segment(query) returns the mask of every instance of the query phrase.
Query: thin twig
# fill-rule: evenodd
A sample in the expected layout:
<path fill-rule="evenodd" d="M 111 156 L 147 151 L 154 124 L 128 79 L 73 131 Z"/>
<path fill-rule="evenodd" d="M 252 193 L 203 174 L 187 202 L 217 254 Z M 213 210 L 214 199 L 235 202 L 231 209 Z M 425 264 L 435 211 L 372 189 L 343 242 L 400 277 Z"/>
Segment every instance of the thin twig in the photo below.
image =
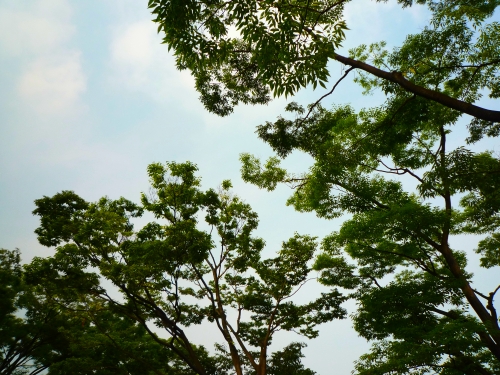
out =
<path fill-rule="evenodd" d="M 343 76 L 338 80 L 330 91 L 326 94 L 319 98 L 316 102 L 311 105 L 309 110 L 306 116 L 300 121 L 299 126 L 307 119 L 315 107 L 326 97 L 332 94 L 340 82 L 348 75 L 350 71 L 351 71 L 356 68 L 354 67 L 350 67 L 350 68 L 346 70 Z"/>

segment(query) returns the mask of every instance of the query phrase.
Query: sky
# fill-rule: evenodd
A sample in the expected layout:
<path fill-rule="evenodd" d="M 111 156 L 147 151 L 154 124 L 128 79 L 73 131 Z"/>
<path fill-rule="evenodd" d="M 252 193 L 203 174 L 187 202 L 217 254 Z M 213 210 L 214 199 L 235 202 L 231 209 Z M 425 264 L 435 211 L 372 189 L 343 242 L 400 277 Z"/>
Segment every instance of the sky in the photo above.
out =
<path fill-rule="evenodd" d="M 20 248 L 25 263 L 34 257 L 51 255 L 53 251 L 38 244 L 34 232 L 39 220 L 32 215 L 34 200 L 64 190 L 72 190 L 90 202 L 106 195 L 112 198 L 124 197 L 139 202 L 140 192 L 149 190 L 146 169 L 148 163 L 171 161 L 197 163 L 204 188 L 216 187 L 225 179 L 232 179 L 235 193 L 251 205 L 261 218 L 258 234 L 266 240 L 270 254 L 296 232 L 322 237 L 339 228 L 341 220 L 320 220 L 312 214 L 298 213 L 284 204 L 291 190 L 284 186 L 271 193 L 242 182 L 238 155 L 244 151 L 266 159 L 272 151 L 254 135 L 256 125 L 276 119 L 282 112 L 287 100 L 278 98 L 265 107 L 240 106 L 229 117 L 221 118 L 208 113 L 199 101 L 189 72 L 176 70 L 173 59 L 157 33 L 145 0 L 0 0 L 0 146 L 0 248 Z M 418 6 L 403 10 L 393 1 L 383 4 L 368 0 L 357 0 L 346 8 L 347 36 L 343 51 L 360 44 L 386 40 L 389 46 L 398 45 L 408 33 L 421 31 L 429 18 L 425 8 Z M 347 319 L 322 326 L 319 338 L 308 342 L 304 364 L 321 374 L 349 374 L 357 357 L 368 349 L 368 344 L 357 336 Z M 323 105 L 352 103 L 356 108 L 379 104 L 384 100 L 379 96 L 361 96 L 362 90 L 346 79 Z M 312 162 L 307 156 L 294 154 L 284 164 L 297 172 L 306 170 Z M 306 105 L 324 94 L 324 90 L 303 90 L 293 100 Z M 331 77 L 333 82 L 343 74 L 339 65 L 331 65 Z M 289 340 L 302 341 L 301 337 L 285 334 L 277 346 Z"/>

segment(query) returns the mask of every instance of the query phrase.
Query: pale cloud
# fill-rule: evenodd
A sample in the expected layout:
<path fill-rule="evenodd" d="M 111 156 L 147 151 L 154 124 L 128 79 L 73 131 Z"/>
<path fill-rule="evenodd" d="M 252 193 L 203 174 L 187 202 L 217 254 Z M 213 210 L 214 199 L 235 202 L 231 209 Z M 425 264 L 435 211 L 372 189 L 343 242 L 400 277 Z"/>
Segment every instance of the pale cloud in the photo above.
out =
<path fill-rule="evenodd" d="M 80 96 L 86 89 L 86 80 L 82 69 L 80 52 L 72 51 L 63 54 L 52 56 L 44 56 L 37 59 L 28 65 L 19 80 L 18 89 L 18 93 L 23 101 L 40 114 L 47 115 L 63 115 L 69 112 L 74 112 L 81 109 Z"/>
<path fill-rule="evenodd" d="M 344 44 L 345 48 L 351 48 L 362 43 L 368 44 L 385 40 L 390 44 L 396 45 L 401 43 L 408 33 L 419 32 L 423 24 L 426 24 L 429 18 L 429 12 L 427 7 L 415 4 L 410 7 L 404 8 L 394 0 L 386 2 L 381 2 L 373 0 L 357 0 L 348 3 L 345 8 L 344 15 L 347 25 L 351 29 L 346 32 L 346 40 Z"/>
<path fill-rule="evenodd" d="M 86 90 L 86 78 L 83 71 L 81 53 L 70 44 L 75 31 L 75 26 L 72 22 L 72 9 L 69 0 L 43 0 L 11 1 L 7 0 L 0 5 L 0 54 L 9 59 L 18 60 L 17 84 L 10 88 L 16 96 L 24 114 L 31 111 L 38 116 L 63 116 L 80 114 L 83 107 L 81 100 L 81 94 Z"/>
<path fill-rule="evenodd" d="M 75 32 L 75 28 L 71 21 L 71 8 L 67 0 L 37 0 L 35 1 L 6 1 L 0 8 L 0 47 L 3 54 L 7 54 L 13 56 L 39 54 L 44 54 L 58 48 L 63 44 L 69 41 Z"/>
<path fill-rule="evenodd" d="M 422 5 L 416 5 L 406 8 L 406 11 L 410 14 L 413 19 L 413 21 L 417 24 L 419 28 L 422 28 L 429 23 L 429 21 L 431 18 L 431 13 L 427 7 Z"/>
<path fill-rule="evenodd" d="M 110 46 L 111 60 L 112 64 L 118 69 L 117 73 L 121 82 L 131 87 L 137 87 L 146 84 L 152 74 L 151 70 L 153 63 L 154 48 L 153 44 L 156 44 L 155 36 L 151 26 L 151 22 L 145 21 L 140 21 L 128 26 L 124 29 L 120 28 L 114 31 L 114 35 Z"/>
<path fill-rule="evenodd" d="M 391 29 L 391 25 L 387 24 L 387 18 L 383 16 L 393 11 L 396 6 L 395 2 L 382 3 L 371 0 L 360 0 L 347 3 L 345 8 L 344 15 L 347 25 L 351 29 L 346 32 L 347 39 L 347 43 L 354 39 L 358 45 L 361 41 L 364 43 L 369 43 L 381 40 L 386 38 L 387 32 Z"/>
<path fill-rule="evenodd" d="M 262 118 L 266 114 L 271 117 L 280 111 L 286 105 L 286 100 L 282 98 L 267 106 L 260 106 L 256 112 L 256 107 L 242 105 L 236 106 L 234 115 L 223 118 L 206 111 L 199 99 L 199 94 L 195 89 L 194 79 L 188 70 L 180 71 L 175 68 L 175 59 L 165 44 L 161 44 L 161 36 L 157 32 L 156 25 L 144 16 L 139 20 L 137 14 L 132 14 L 124 15 L 113 28 L 112 36 L 109 49 L 110 53 L 110 81 L 115 86 L 146 95 L 158 103 L 178 106 L 187 109 L 191 113 L 195 112 L 208 129 L 222 132 L 236 123 L 253 128 Z"/>
<path fill-rule="evenodd" d="M 112 56 L 114 60 L 137 65 L 143 67 L 147 67 L 152 63 L 153 52 L 154 34 L 151 27 L 151 22 L 147 21 L 142 21 L 131 25 L 121 33 L 115 36 L 114 44 L 112 46 Z"/>
<path fill-rule="evenodd" d="M 129 90 L 144 93 L 157 102 L 164 102 L 169 99 L 177 98 L 184 94 L 194 93 L 194 80 L 187 71 L 179 72 L 175 67 L 175 60 L 165 45 L 161 44 L 161 37 L 157 34 L 155 25 L 149 20 L 143 17 L 132 21 L 130 14 L 122 19 L 114 26 L 110 43 L 110 73 L 109 77 L 112 84 L 118 87 L 124 87 Z"/>

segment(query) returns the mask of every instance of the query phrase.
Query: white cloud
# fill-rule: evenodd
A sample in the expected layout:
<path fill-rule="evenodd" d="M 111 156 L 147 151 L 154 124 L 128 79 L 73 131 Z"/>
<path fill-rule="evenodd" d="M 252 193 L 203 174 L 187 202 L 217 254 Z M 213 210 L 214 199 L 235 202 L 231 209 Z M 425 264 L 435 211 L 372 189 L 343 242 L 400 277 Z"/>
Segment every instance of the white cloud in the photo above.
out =
<path fill-rule="evenodd" d="M 0 47 L 3 54 L 7 54 L 13 56 L 39 54 L 47 53 L 70 40 L 75 31 L 75 27 L 71 23 L 71 9 L 67 0 L 38 0 L 34 1 L 12 1 L 4 3 L 0 8 Z"/>
<path fill-rule="evenodd" d="M 113 27 L 113 36 L 110 42 L 110 79 L 113 84 L 119 87 L 124 87 L 129 90 L 144 93 L 156 101 L 163 102 L 168 99 L 177 98 L 184 94 L 194 92 L 194 82 L 188 71 L 179 72 L 175 67 L 174 57 L 168 51 L 167 47 L 161 44 L 161 38 L 156 32 L 156 27 L 150 20 L 142 18 L 133 20 L 126 17 Z"/>
<path fill-rule="evenodd" d="M 131 25 L 121 33 L 115 36 L 114 44 L 112 46 L 112 58 L 117 61 L 121 61 L 125 63 L 129 63 L 143 67 L 147 67 L 151 64 L 153 55 L 153 40 L 154 34 L 151 28 L 151 22 L 146 21 L 142 21 Z"/>
<path fill-rule="evenodd" d="M 346 34 L 346 40 L 344 44 L 345 48 L 351 48 L 362 43 L 368 44 L 385 40 L 391 45 L 397 45 L 401 43 L 408 33 L 414 32 L 418 32 L 429 19 L 429 12 L 426 6 L 419 5 L 415 4 L 410 7 L 404 8 L 394 0 L 385 3 L 372 0 L 359 0 L 350 2 L 346 5 L 344 14 L 347 25 L 350 29 Z"/>
<path fill-rule="evenodd" d="M 82 70 L 80 53 L 74 51 L 67 53 L 48 57 L 44 56 L 37 59 L 28 65 L 20 78 L 18 86 L 18 93 L 22 99 L 40 114 L 49 115 L 61 115 L 70 112 L 77 111 L 81 105 L 79 102 L 80 96 L 85 90 L 86 86 L 86 80 Z"/>
<path fill-rule="evenodd" d="M 370 0 L 362 0 L 348 3 L 345 8 L 344 15 L 348 27 L 351 29 L 347 31 L 347 43 L 351 44 L 350 42 L 355 41 L 354 45 L 362 43 L 368 43 L 385 39 L 388 32 L 391 28 L 387 18 L 388 13 L 393 11 L 395 7 L 395 3 L 391 2 L 386 4 Z"/>
<path fill-rule="evenodd" d="M 76 30 L 72 20 L 72 9 L 69 0 L 27 0 L 22 2 L 18 1 L 7 0 L 0 5 L 0 54 L 9 60 L 18 62 L 16 84 L 10 87 L 12 98 L 17 94 L 19 109 L 24 113 L 32 112 L 38 116 L 63 116 L 79 114 L 82 107 L 80 97 L 86 88 L 86 78 L 83 71 L 80 52 L 69 44 Z"/>
<path fill-rule="evenodd" d="M 151 22 L 145 21 L 141 21 L 133 24 L 124 29 L 115 30 L 113 39 L 110 47 L 111 51 L 111 61 L 118 69 L 118 73 L 123 82 L 130 87 L 137 87 L 146 84 L 151 74 L 150 70 L 153 63 L 153 43 L 156 43 L 151 26 Z"/>

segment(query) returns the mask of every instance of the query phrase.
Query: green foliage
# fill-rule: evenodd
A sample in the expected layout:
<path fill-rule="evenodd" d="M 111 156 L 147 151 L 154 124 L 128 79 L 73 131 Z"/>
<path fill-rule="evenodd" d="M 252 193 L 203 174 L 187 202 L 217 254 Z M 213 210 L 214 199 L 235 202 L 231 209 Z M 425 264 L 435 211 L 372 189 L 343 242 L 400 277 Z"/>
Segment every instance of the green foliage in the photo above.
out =
<path fill-rule="evenodd" d="M 449 247 L 453 235 L 484 235 L 477 248 L 483 267 L 495 267 L 499 264 L 500 160 L 490 151 L 474 152 L 468 145 L 500 134 L 497 113 L 470 105 L 486 94 L 492 99 L 500 98 L 500 25 L 486 22 L 500 4 L 499 0 L 397 0 L 402 7 L 425 4 L 432 13 L 431 23 L 418 34 L 409 35 L 401 46 L 389 52 L 384 41 L 350 50 L 350 59 L 335 54 L 344 38 L 343 6 L 349 1 L 325 0 L 267 0 L 221 1 L 149 0 L 148 4 L 169 49 L 173 49 L 179 69 L 190 69 L 205 108 L 224 117 L 239 103 L 266 104 L 273 96 L 292 95 L 307 85 L 327 87 L 329 73 L 326 65 L 334 58 L 360 71 L 355 79 L 368 94 L 380 90 L 387 98 L 382 106 L 357 111 L 346 105 L 327 110 L 317 103 L 306 108 L 291 102 L 285 109 L 296 117 L 292 120 L 283 117 L 258 127 L 258 135 L 278 154 L 263 165 L 253 155 L 241 155 L 243 179 L 271 191 L 282 182 L 296 188 L 287 204 L 327 219 L 348 215 L 341 228 L 323 240 L 318 256 L 316 238 L 297 234 L 284 243 L 274 259 L 261 259 L 264 240 L 253 236 L 259 220 L 249 206 L 230 192 L 231 184 L 225 180 L 219 190 L 202 191 L 192 163 L 151 164 L 148 169 L 153 191 L 142 195 L 140 205 L 124 199 L 87 202 L 68 190 L 36 201 L 40 225 L 36 232 L 42 245 L 57 247 L 54 257 L 36 259 L 22 271 L 17 252 L 1 251 L 0 290 L 0 340 L 5 352 L 23 353 L 1 358 L 6 373 L 35 373 L 49 367 L 49 373 L 122 373 L 203 374 L 255 373 L 313 375 L 300 363 L 302 345 L 296 343 L 269 355 L 268 348 L 278 330 L 296 331 L 309 338 L 318 336 L 317 325 L 346 316 L 341 303 L 347 299 L 337 288 L 348 289 L 358 304 L 352 320 L 358 333 L 375 344 L 356 364 L 355 374 L 500 374 L 500 329 L 494 298 L 499 288 L 483 293 L 473 288 L 473 275 L 467 271 L 467 251 Z M 193 343 L 183 328 L 209 322 L 222 334 L 216 355 Z M 319 280 L 332 289 L 306 304 L 295 304 L 292 297 L 308 280 L 312 270 L 320 272 Z M 280 167 L 280 160 L 297 150 L 310 154 L 315 164 L 305 173 L 293 174 Z M 465 112 L 474 116 L 468 126 L 469 136 L 450 149 L 449 133 L 459 134 L 459 119 Z M 133 222 L 147 211 L 157 219 L 135 231 Z"/>
<path fill-rule="evenodd" d="M 481 259 L 481 267 L 489 268 L 500 265 L 500 233 L 496 232 L 491 234 L 491 236 L 487 237 L 479 242 L 477 252 L 484 256 Z"/>
<path fill-rule="evenodd" d="M 42 300 L 38 300 L 29 286 L 25 284 L 22 268 L 20 264 L 20 254 L 18 250 L 11 251 L 0 248 L 0 373 L 8 375 L 36 374 L 44 370 L 50 364 L 63 360 L 66 354 L 65 350 L 66 340 L 58 333 L 58 328 L 65 323 L 60 317 L 57 311 L 51 308 Z"/>
<path fill-rule="evenodd" d="M 71 373 L 104 375 L 111 374 L 189 374 L 186 366 L 174 359 L 170 360 L 173 355 L 151 338 L 145 329 L 129 318 L 120 316 L 105 306 L 95 304 L 86 313 L 77 308 L 78 304 L 76 300 L 69 305 L 70 309 L 61 309 L 61 301 L 41 292 L 41 288 L 36 286 L 37 279 L 29 279 L 20 264 L 19 251 L 0 250 L 0 279 L 1 283 L 0 296 L 0 373 L 6 375 L 37 374 L 43 372 L 54 375 Z M 36 264 L 25 266 L 30 272 Z M 60 291 L 64 293 L 64 285 Z"/>
<path fill-rule="evenodd" d="M 421 87 L 427 87 L 468 103 L 474 103 L 487 93 L 490 98 L 498 98 L 500 86 L 498 57 L 500 50 L 499 38 L 498 34 L 500 30 L 498 22 L 482 23 L 490 15 L 495 6 L 490 6 L 482 12 L 479 7 L 463 6 L 452 11 L 451 6 L 437 3 L 430 8 L 435 12 L 431 24 L 418 34 L 408 35 L 402 46 L 390 52 L 386 50 L 384 42 L 373 44 L 369 46 L 362 45 L 350 51 L 350 56 L 360 61 L 369 62 L 374 66 L 389 71 L 401 72 L 404 78 Z M 361 70 L 355 80 L 364 88 L 366 93 L 370 93 L 379 88 L 387 95 L 398 94 L 404 98 L 404 90 L 396 83 L 373 75 Z M 474 144 L 484 136 L 498 136 L 498 123 L 473 118 L 469 125 L 471 135 L 467 141 Z M 450 123 L 464 112 L 452 112 L 447 114 Z M 475 23 L 475 27 L 469 27 L 471 19 Z"/>
<path fill-rule="evenodd" d="M 261 188 L 264 188 L 269 190 L 273 190 L 279 182 L 283 181 L 286 175 L 286 171 L 279 167 L 279 158 L 269 158 L 263 169 L 258 159 L 249 154 L 241 154 L 240 159 L 243 166 L 241 172 L 243 180 L 254 184 Z"/>
<path fill-rule="evenodd" d="M 270 375 L 313 375 L 317 373 L 309 369 L 305 368 L 301 362 L 301 358 L 303 358 L 302 350 L 305 346 L 305 344 L 297 343 L 292 343 L 280 351 L 273 353 L 271 357 L 267 373 Z"/>
<path fill-rule="evenodd" d="M 474 119 L 469 126 L 470 137 L 466 137 L 458 120 L 461 113 L 410 93 L 394 82 L 363 73 L 355 79 L 367 91 L 381 90 L 386 96 L 386 102 L 378 107 L 356 111 L 348 106 L 336 106 L 330 111 L 318 105 L 305 108 L 293 102 L 286 107 L 292 118 L 281 117 L 258 127 L 258 136 L 271 146 L 281 160 L 296 150 L 309 154 L 315 162 L 306 173 L 296 174 L 280 169 L 278 158 L 273 158 L 268 168 L 260 166 L 260 161 L 248 154 L 242 157 L 242 178 L 270 191 L 281 181 L 296 188 L 288 203 L 300 211 L 311 211 L 326 219 L 348 214 L 340 229 L 322 240 L 322 253 L 317 256 L 314 268 L 321 272 L 320 281 L 326 285 L 353 290 L 351 296 L 358 301 L 357 310 L 353 315 L 354 327 L 360 335 L 374 342 L 371 352 L 362 356 L 356 364 L 355 374 L 500 374 L 500 329 L 494 298 L 499 288 L 481 292 L 473 288 L 473 275 L 466 270 L 470 249 L 452 249 L 449 240 L 456 235 L 483 235 L 476 250 L 481 256 L 481 266 L 489 268 L 499 266 L 499 220 L 500 162 L 498 156 L 487 150 L 474 151 L 466 145 L 476 142 L 484 136 L 498 137 L 497 125 Z M 450 96 L 472 103 L 487 91 L 492 99 L 497 97 L 498 81 L 497 23 L 484 24 L 499 2 L 437 1 L 428 4 L 433 14 L 431 25 L 418 34 L 408 36 L 403 45 L 390 53 L 383 42 L 351 50 L 351 57 L 390 71 L 402 72 L 405 78 L 422 87 L 433 87 Z M 406 7 L 413 2 L 402 2 Z"/>
<path fill-rule="evenodd" d="M 328 78 L 327 63 L 344 37 L 345 24 L 341 17 L 345 1 L 325 0 L 296 0 L 289 2 L 271 0 L 225 1 L 220 0 L 212 1 L 150 0 L 148 4 L 160 32 L 164 34 L 163 43 L 173 50 L 179 69 L 190 69 L 196 80 L 196 87 L 201 95 L 201 100 L 208 110 L 223 116 L 232 112 L 234 106 L 240 102 L 251 104 L 266 104 L 270 99 L 270 95 L 290 95 L 309 84 L 324 86 Z"/>
<path fill-rule="evenodd" d="M 300 211 L 315 211 L 319 217 L 330 218 L 347 213 L 351 215 L 336 232 L 325 238 L 322 245 L 323 253 L 318 256 L 314 268 L 322 272 L 320 279 L 323 284 L 351 289 L 359 304 L 354 316 L 355 328 L 365 338 L 377 341 L 372 352 L 362 357 L 356 366 L 359 374 L 386 373 L 432 373 L 442 367 L 444 373 L 497 373 L 499 358 L 490 337 L 498 337 L 498 322 L 492 299 L 498 289 L 492 292 L 484 304 L 478 299 L 485 295 L 470 288 L 473 276 L 466 271 L 466 252 L 449 248 L 450 235 L 484 233 L 490 235 L 480 242 L 477 251 L 483 255 L 482 266 L 489 267 L 498 266 L 498 220 L 500 207 L 497 203 L 500 169 L 499 159 L 488 152 L 475 153 L 462 146 L 452 149 L 447 148 L 446 139 L 452 130 L 453 118 L 435 117 L 433 103 L 417 99 L 407 106 L 408 113 L 391 109 L 400 99 L 394 94 L 383 107 L 360 111 L 357 115 L 350 107 L 338 107 L 331 111 L 318 107 L 306 118 L 299 116 L 306 111 L 296 105 L 289 107 L 299 115 L 293 120 L 279 119 L 258 128 L 258 134 L 283 158 L 296 149 L 309 153 L 316 160 L 309 172 L 297 178 L 283 170 L 281 183 L 301 182 L 288 202 Z M 254 168 L 252 177 L 247 179 L 262 187 L 274 188 L 278 182 L 263 170 Z M 408 176 L 416 181 L 415 192 L 406 191 L 403 184 L 395 179 Z M 248 156 L 242 159 L 244 172 L 259 163 L 258 159 Z M 471 307 L 476 317 L 466 312 Z M 346 255 L 356 263 L 346 260 Z M 459 201 L 456 207 L 450 204 Z"/>
<path fill-rule="evenodd" d="M 118 361 L 126 371 L 141 367 L 142 352 L 150 346 L 152 370 L 170 374 L 185 368 L 187 373 L 208 374 L 226 374 L 230 363 L 238 375 L 245 367 L 258 374 L 263 374 L 267 365 L 267 352 L 275 333 L 281 330 L 296 331 L 309 338 L 317 337 L 317 324 L 345 317 L 346 311 L 339 305 L 347 299 L 335 289 L 304 304 L 296 304 L 291 297 L 310 279 L 311 265 L 317 246 L 316 238 L 297 234 L 285 242 L 275 258 L 260 259 L 264 241 L 252 235 L 258 224 L 257 214 L 245 203 L 231 193 L 231 183 L 225 180 L 219 190 L 201 191 L 196 166 L 190 163 L 155 164 L 147 167 L 152 187 L 148 195 L 142 194 L 140 206 L 122 198 L 115 200 L 104 198 L 90 204 L 69 191 L 37 200 L 35 213 L 41 217 L 38 233 L 41 244 L 58 245 L 54 257 L 36 259 L 26 268 L 28 280 L 37 286 L 38 291 L 71 311 L 79 311 L 91 325 L 83 336 L 70 332 L 73 341 L 97 367 Z M 207 324 L 206 320 L 220 330 L 222 343 L 229 348 L 225 361 L 207 353 L 205 349 L 194 344 L 183 329 L 192 325 Z M 136 231 L 132 220 L 145 212 L 151 212 L 156 219 Z M 300 345 L 294 344 L 280 355 L 300 360 Z M 120 346 L 117 356 L 108 355 L 99 345 L 109 342 Z M 61 374 L 69 368 L 70 361 L 55 367 Z M 312 374 L 299 365 L 297 374 Z M 84 367 L 84 359 L 74 359 Z M 120 355 L 128 355 L 127 360 L 118 359 Z M 164 332 L 152 330 L 152 324 Z"/>
<path fill-rule="evenodd" d="M 345 38 L 344 7 L 350 0 L 301 0 L 285 1 L 278 0 L 212 1 L 149 0 L 148 5 L 158 26 L 158 32 L 164 35 L 163 41 L 175 54 L 178 69 L 189 69 L 195 78 L 202 102 L 208 110 L 222 116 L 228 115 L 238 103 L 253 104 L 266 104 L 274 96 L 288 96 L 309 85 L 326 87 L 329 76 L 327 65 L 330 60 L 336 60 L 355 68 L 360 72 L 356 79 L 368 93 L 379 87 L 387 94 L 405 90 L 419 96 L 472 115 L 477 118 L 470 124 L 476 131 L 471 141 L 485 134 L 498 133 L 499 113 L 478 107 L 471 109 L 469 103 L 475 102 L 487 91 L 492 98 L 498 98 L 500 91 L 498 72 L 499 65 L 498 23 L 484 24 L 500 3 L 496 0 L 397 0 L 404 8 L 418 4 L 427 6 L 432 14 L 431 22 L 420 34 L 409 35 L 402 46 L 389 53 L 382 42 L 369 46 L 363 45 L 351 51 L 351 59 L 338 55 L 336 51 Z M 486 132 L 478 130 L 485 127 L 490 129 Z"/>
<path fill-rule="evenodd" d="M 38 239 L 40 243 L 46 246 L 56 246 L 62 241 L 66 241 L 71 237 L 75 230 L 74 228 L 77 224 L 73 221 L 79 220 L 77 213 L 87 208 L 87 203 L 70 191 L 63 191 L 50 200 L 45 198 L 37 201 L 37 210 L 34 211 L 34 214 L 38 214 L 44 217 L 57 217 L 61 219 L 57 220 L 52 220 L 50 222 L 44 222 L 40 228 L 35 231 L 38 235 Z"/>
<path fill-rule="evenodd" d="M 172 375 L 193 373 L 182 363 L 177 361 L 173 353 L 167 350 L 152 339 L 145 329 L 129 318 L 120 316 L 102 306 L 94 306 L 94 309 L 86 312 L 74 312 L 70 315 L 67 311 L 65 318 L 74 324 L 68 327 L 59 327 L 60 334 L 67 338 L 67 350 L 70 354 L 64 360 L 48 365 L 48 373 L 52 375 L 61 375 L 70 373 L 81 374 L 97 374 L 101 375 L 116 374 L 165 374 Z"/>

